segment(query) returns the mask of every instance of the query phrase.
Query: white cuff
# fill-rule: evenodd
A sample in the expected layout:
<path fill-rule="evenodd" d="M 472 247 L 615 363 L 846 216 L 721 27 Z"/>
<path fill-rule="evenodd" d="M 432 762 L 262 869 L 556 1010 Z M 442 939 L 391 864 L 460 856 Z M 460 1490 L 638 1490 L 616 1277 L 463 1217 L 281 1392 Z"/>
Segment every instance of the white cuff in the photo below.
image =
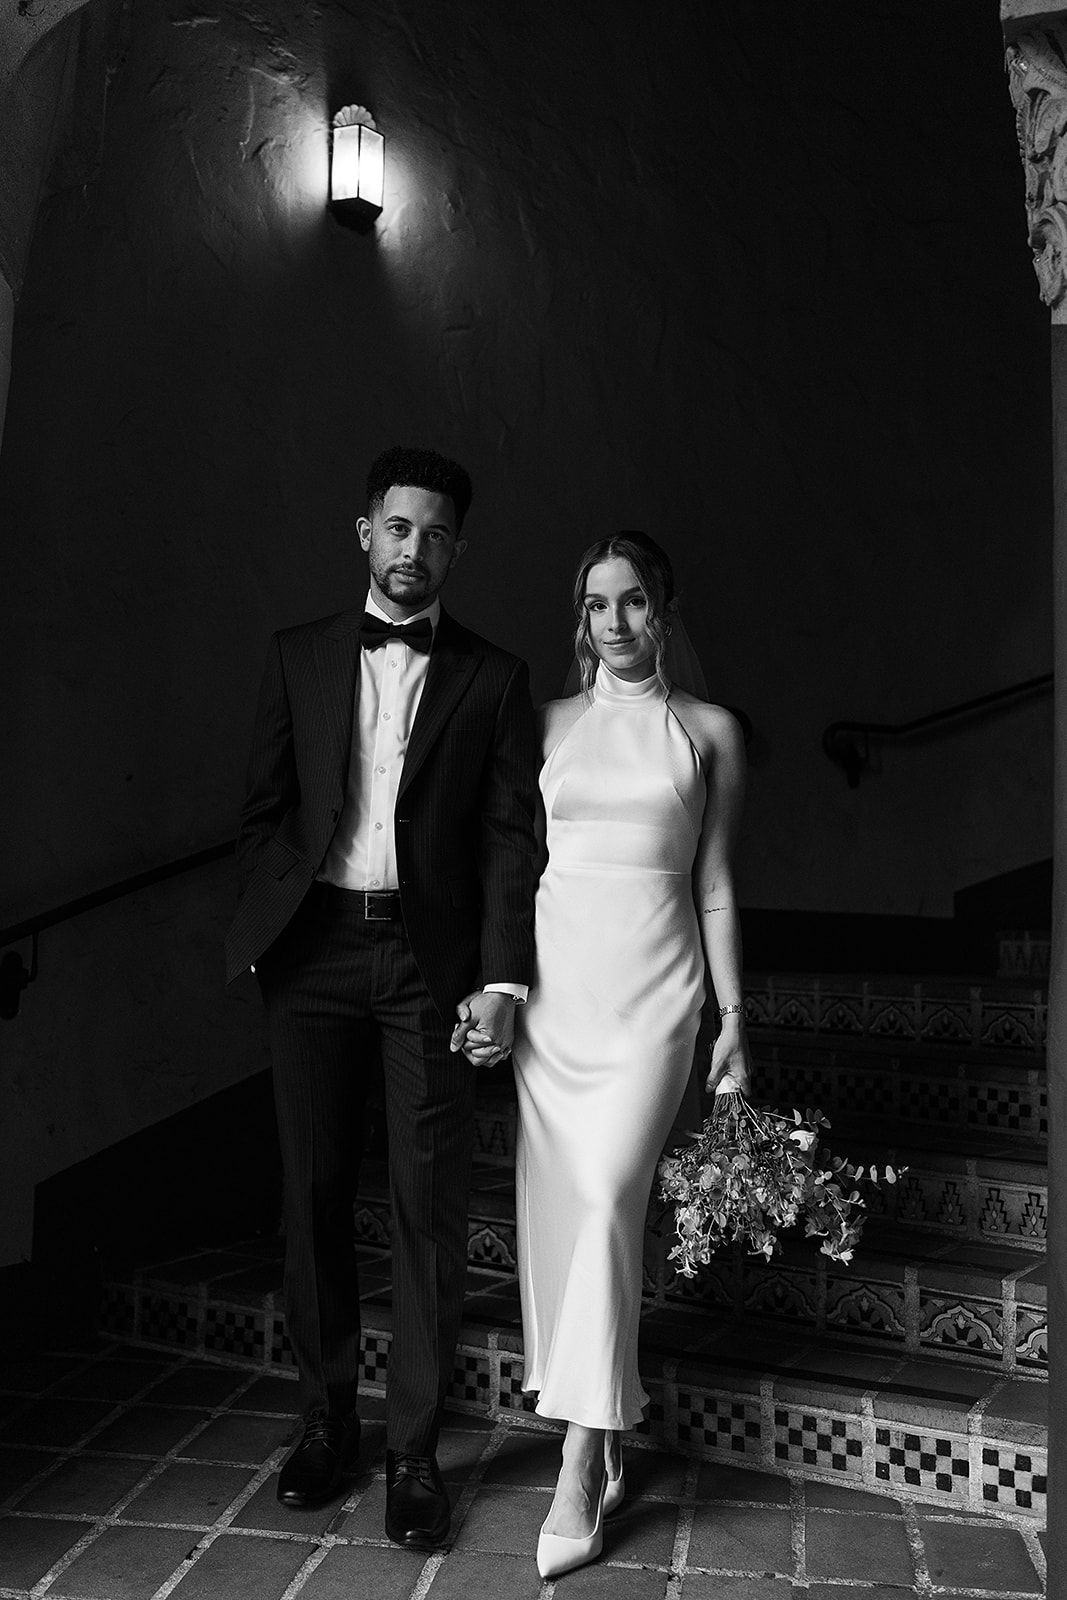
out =
<path fill-rule="evenodd" d="M 483 986 L 483 993 L 501 993 L 510 995 L 517 1004 L 525 1003 L 528 998 L 529 989 L 528 985 L 505 983 L 491 983 Z"/>

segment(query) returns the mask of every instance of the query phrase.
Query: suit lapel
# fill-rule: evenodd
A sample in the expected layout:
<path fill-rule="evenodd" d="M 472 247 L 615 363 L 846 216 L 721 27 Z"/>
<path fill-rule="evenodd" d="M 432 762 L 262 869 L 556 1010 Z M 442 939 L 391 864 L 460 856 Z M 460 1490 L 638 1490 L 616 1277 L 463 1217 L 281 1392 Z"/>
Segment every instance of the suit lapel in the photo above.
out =
<path fill-rule="evenodd" d="M 315 656 L 323 705 L 342 774 L 347 781 L 359 680 L 360 647 L 359 640 L 359 626 L 363 612 L 361 608 L 338 616 L 314 640 Z"/>
<path fill-rule="evenodd" d="M 471 637 L 442 610 L 430 657 L 426 680 L 420 700 L 405 758 L 398 796 L 403 794 L 418 771 L 468 685 L 480 661 L 480 656 Z"/>

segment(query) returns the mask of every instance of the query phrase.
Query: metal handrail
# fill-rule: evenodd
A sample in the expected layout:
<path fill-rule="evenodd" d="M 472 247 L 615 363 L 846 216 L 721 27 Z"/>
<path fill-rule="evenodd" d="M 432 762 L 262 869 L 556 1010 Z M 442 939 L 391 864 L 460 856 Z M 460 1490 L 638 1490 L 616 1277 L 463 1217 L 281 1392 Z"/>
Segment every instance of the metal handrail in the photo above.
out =
<path fill-rule="evenodd" d="M 10 1020 L 18 1015 L 20 994 L 38 975 L 38 936 L 42 931 L 172 877 L 233 855 L 234 843 L 231 839 L 127 878 L 24 920 L 0 931 L 0 946 L 10 945 L 25 938 L 32 938 L 31 965 L 27 969 L 19 953 L 9 949 L 0 962 L 0 1018 Z"/>
<path fill-rule="evenodd" d="M 870 739 L 902 739 L 931 727 L 1023 695 L 1052 688 L 1055 674 L 1049 672 L 900 724 L 889 724 L 866 721 L 839 721 L 828 726 L 821 737 L 825 754 L 844 770 L 850 787 L 857 787 L 862 773 L 870 767 Z"/>

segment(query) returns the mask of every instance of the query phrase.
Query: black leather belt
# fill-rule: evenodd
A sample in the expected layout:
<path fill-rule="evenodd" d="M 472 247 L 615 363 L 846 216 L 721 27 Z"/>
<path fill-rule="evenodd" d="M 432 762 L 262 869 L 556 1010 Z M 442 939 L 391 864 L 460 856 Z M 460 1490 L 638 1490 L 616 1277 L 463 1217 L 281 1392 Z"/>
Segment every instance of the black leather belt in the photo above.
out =
<path fill-rule="evenodd" d="M 395 922 L 403 920 L 399 891 L 355 891 L 320 880 L 313 886 L 324 901 L 369 921 Z"/>

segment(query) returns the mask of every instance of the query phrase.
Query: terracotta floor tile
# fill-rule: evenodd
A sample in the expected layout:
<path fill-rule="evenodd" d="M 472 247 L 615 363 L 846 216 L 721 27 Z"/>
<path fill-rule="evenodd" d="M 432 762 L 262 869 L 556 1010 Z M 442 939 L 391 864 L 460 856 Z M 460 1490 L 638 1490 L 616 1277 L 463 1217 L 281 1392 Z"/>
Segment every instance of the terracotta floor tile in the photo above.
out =
<path fill-rule="evenodd" d="M 566 1575 L 557 1581 L 556 1593 L 560 1600 L 664 1600 L 669 1579 L 667 1573 L 651 1570 L 629 1569 L 612 1566 L 604 1559 Z"/>
<path fill-rule="evenodd" d="M 99 1457 L 86 1454 L 68 1458 L 17 1502 L 19 1512 L 60 1513 L 91 1517 L 104 1515 L 134 1487 L 150 1467 L 151 1463 L 143 1459 L 132 1460 L 119 1457 Z"/>
<path fill-rule="evenodd" d="M 152 1402 L 158 1404 L 216 1407 L 223 1404 L 234 1395 L 236 1390 L 248 1384 L 249 1373 L 238 1369 L 195 1364 L 177 1370 L 154 1389 L 151 1395 Z"/>
<path fill-rule="evenodd" d="M 804 1487 L 807 1507 L 859 1512 L 868 1511 L 892 1516 L 901 1514 L 899 1502 L 890 1496 L 882 1496 L 861 1490 L 848 1488 L 844 1485 L 824 1483 L 809 1483 Z"/>
<path fill-rule="evenodd" d="M 39 1356 L 18 1358 L 4 1363 L 0 1375 L 0 1389 L 29 1394 L 38 1394 L 52 1387 L 61 1380 L 88 1364 L 88 1357 L 83 1353 L 73 1354 L 43 1354 Z"/>
<path fill-rule="evenodd" d="M 659 1496 L 675 1499 L 681 1493 L 689 1463 L 685 1458 L 674 1456 L 658 1450 L 645 1450 L 623 1444 L 623 1462 L 627 1499 L 632 1500 L 646 1495 Z"/>
<path fill-rule="evenodd" d="M 299 1600 L 365 1600 L 408 1600 L 427 1559 L 424 1554 L 405 1550 L 395 1546 L 385 1548 L 370 1546 L 337 1546 L 330 1550 L 322 1561 L 308 1577 L 299 1592 Z M 464 1600 L 478 1600 L 477 1593 L 464 1594 Z M 500 1594 L 499 1600 L 513 1600 L 509 1592 Z M 438 1594 L 439 1575 L 430 1593 Z"/>
<path fill-rule="evenodd" d="M 101 1360 L 84 1367 L 60 1382 L 57 1393 L 89 1399 L 109 1400 L 113 1402 L 127 1400 L 167 1372 L 173 1364 L 162 1357 L 156 1363 L 122 1360 Z"/>
<path fill-rule="evenodd" d="M 106 1529 L 65 1571 L 56 1592 L 78 1596 L 80 1600 L 148 1600 L 195 1546 L 196 1536 L 184 1530 L 114 1526 Z"/>
<path fill-rule="evenodd" d="M 479 1491 L 455 1540 L 455 1548 L 524 1556 L 535 1551 L 538 1532 L 550 1505 L 548 1492 L 515 1490 L 487 1486 Z"/>
<path fill-rule="evenodd" d="M 436 1576 L 430 1593 L 439 1600 L 498 1600 L 537 1600 L 542 1585 L 533 1558 L 457 1551 L 449 1556 Z"/>
<path fill-rule="evenodd" d="M 197 1560 L 172 1592 L 180 1600 L 275 1600 L 282 1595 L 311 1552 L 309 1545 L 288 1540 L 264 1538 L 235 1534 L 221 1534 Z"/>
<path fill-rule="evenodd" d="M 165 1454 L 202 1422 L 206 1421 L 208 1412 L 191 1409 L 172 1409 L 146 1404 L 131 1407 L 93 1437 L 92 1447 L 95 1452 L 108 1451 L 144 1455 L 156 1458 Z"/>
<path fill-rule="evenodd" d="M 619 1512 L 604 1524 L 604 1555 L 608 1560 L 668 1565 L 670 1561 L 677 1529 L 677 1507 L 672 1504 L 666 1505 L 655 1501 L 628 1496 Z"/>
<path fill-rule="evenodd" d="M 684 1577 L 680 1600 L 790 1600 L 794 1591 L 787 1580 L 760 1576 L 726 1577 L 695 1574 Z M 834 1591 L 834 1600 L 869 1600 L 870 1591 Z M 896 1590 L 894 1600 L 907 1600 L 902 1591 Z M 795 1591 L 805 1596 L 815 1591 Z"/>
<path fill-rule="evenodd" d="M 169 1466 L 129 1503 L 123 1514 L 124 1520 L 209 1525 L 214 1524 L 253 1476 L 249 1468 L 187 1463 L 176 1463 Z"/>
<path fill-rule="evenodd" d="M 790 1575 L 793 1569 L 790 1533 L 790 1516 L 788 1510 L 774 1506 L 755 1507 L 728 1505 L 697 1506 L 690 1541 L 688 1560 L 690 1565 L 731 1570 Z"/>
<path fill-rule="evenodd" d="M 5 1501 L 16 1496 L 23 1487 L 39 1474 L 56 1466 L 57 1458 L 56 1453 L 13 1447 L 1 1447 L 0 1452 L 0 1501 Z"/>
<path fill-rule="evenodd" d="M 809 1578 L 844 1578 L 910 1586 L 915 1582 L 914 1569 L 902 1521 L 815 1510 L 806 1514 L 806 1568 Z"/>
<path fill-rule="evenodd" d="M 269 1375 L 258 1379 L 233 1402 L 233 1409 L 241 1411 L 257 1411 L 297 1416 L 302 1414 L 299 1383 L 295 1380 L 287 1380 L 279 1376 Z"/>
<path fill-rule="evenodd" d="M 266 1417 L 230 1413 L 213 1419 L 181 1452 L 183 1456 L 196 1459 L 259 1465 L 288 1440 L 293 1431 L 292 1419 L 288 1417 Z"/>
<path fill-rule="evenodd" d="M 1040 1583 L 1021 1535 L 1013 1528 L 1006 1526 L 923 1522 L 922 1534 L 930 1576 L 934 1586 L 1040 1593 Z"/>
<path fill-rule="evenodd" d="M 697 1482 L 696 1495 L 699 1500 L 717 1500 L 750 1501 L 788 1505 L 790 1497 L 789 1479 L 781 1475 L 746 1470 L 718 1464 L 705 1464 L 700 1469 Z"/>
<path fill-rule="evenodd" d="M 487 1466 L 484 1479 L 486 1484 L 512 1484 L 554 1488 L 560 1470 L 562 1436 L 557 1434 L 514 1430 Z"/>
<path fill-rule="evenodd" d="M 54 1397 L 36 1401 L 25 1410 L 8 1419 L 0 1429 L 0 1441 L 30 1445 L 72 1446 L 106 1417 L 114 1408 L 111 1402 Z"/>
<path fill-rule="evenodd" d="M 324 1505 L 307 1509 L 293 1509 L 280 1504 L 277 1498 L 277 1474 L 272 1474 L 235 1516 L 232 1523 L 233 1527 L 303 1535 L 313 1535 L 326 1531 L 341 1511 L 348 1488 L 348 1479 L 344 1482 L 335 1499 Z"/>
<path fill-rule="evenodd" d="M 39 1518 L 21 1518 L 11 1515 L 0 1518 L 0 1586 L 17 1589 L 29 1589 L 40 1580 L 50 1567 L 90 1530 L 92 1524 L 69 1521 L 56 1521 Z"/>

